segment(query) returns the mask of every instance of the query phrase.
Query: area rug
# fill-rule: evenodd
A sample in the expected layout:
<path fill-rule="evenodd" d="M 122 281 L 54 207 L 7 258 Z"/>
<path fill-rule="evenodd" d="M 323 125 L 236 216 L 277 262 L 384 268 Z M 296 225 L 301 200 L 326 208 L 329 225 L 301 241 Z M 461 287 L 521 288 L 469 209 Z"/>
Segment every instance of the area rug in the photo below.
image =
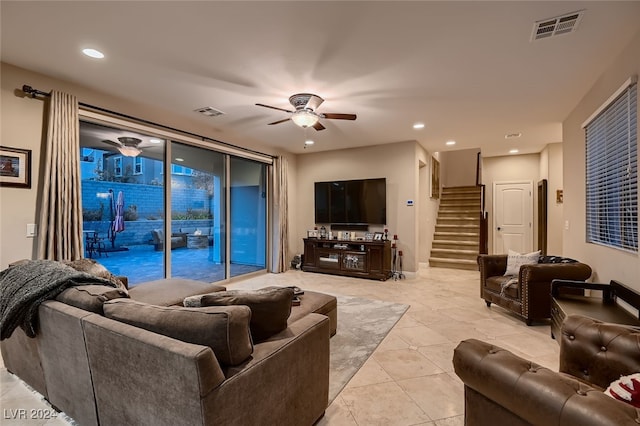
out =
<path fill-rule="evenodd" d="M 338 316 L 337 333 L 330 340 L 330 366 L 329 403 L 331 403 L 349 381 L 362 366 L 409 307 L 408 305 L 394 303 L 348 296 L 336 295 Z"/>

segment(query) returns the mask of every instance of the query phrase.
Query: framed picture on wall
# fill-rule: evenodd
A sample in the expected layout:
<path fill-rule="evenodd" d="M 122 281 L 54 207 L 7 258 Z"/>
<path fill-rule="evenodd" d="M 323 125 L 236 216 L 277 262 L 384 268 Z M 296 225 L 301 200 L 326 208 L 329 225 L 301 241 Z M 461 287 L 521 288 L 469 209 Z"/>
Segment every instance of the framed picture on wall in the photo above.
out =
<path fill-rule="evenodd" d="M 0 186 L 26 188 L 31 188 L 31 150 L 29 150 L 0 146 Z"/>
<path fill-rule="evenodd" d="M 435 199 L 439 199 L 440 191 L 440 175 L 439 162 L 435 157 L 431 157 L 431 180 L 430 193 L 430 197 Z"/>

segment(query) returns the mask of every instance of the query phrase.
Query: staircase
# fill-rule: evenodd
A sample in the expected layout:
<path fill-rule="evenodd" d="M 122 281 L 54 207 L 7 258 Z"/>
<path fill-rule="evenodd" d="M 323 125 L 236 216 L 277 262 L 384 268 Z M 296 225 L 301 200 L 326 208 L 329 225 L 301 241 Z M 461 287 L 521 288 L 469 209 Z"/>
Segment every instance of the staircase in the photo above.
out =
<path fill-rule="evenodd" d="M 460 187 L 443 188 L 441 196 L 429 263 L 431 267 L 436 267 L 471 270 L 478 270 L 477 259 L 479 251 L 481 197 L 481 188 L 476 186 Z"/>

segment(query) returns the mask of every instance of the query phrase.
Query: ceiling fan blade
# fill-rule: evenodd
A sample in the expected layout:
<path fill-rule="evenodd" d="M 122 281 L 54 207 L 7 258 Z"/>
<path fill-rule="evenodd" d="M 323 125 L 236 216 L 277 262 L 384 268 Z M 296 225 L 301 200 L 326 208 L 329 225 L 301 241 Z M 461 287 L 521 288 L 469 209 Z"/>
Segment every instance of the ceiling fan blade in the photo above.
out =
<path fill-rule="evenodd" d="M 321 97 L 311 94 L 304 108 L 306 109 L 310 109 L 314 111 L 325 101 Z"/>
<path fill-rule="evenodd" d="M 357 116 L 354 114 L 349 114 L 329 113 L 322 113 L 323 118 L 331 119 L 352 120 L 356 120 Z"/>
<path fill-rule="evenodd" d="M 114 146 L 118 148 L 123 146 L 121 142 L 117 141 L 107 140 L 102 140 L 103 143 L 106 143 L 110 145 Z"/>
<path fill-rule="evenodd" d="M 288 121 L 290 120 L 290 118 L 286 118 L 286 119 L 279 120 L 271 123 L 268 123 L 268 125 L 273 125 Z"/>
<path fill-rule="evenodd" d="M 318 121 L 312 126 L 315 130 L 320 131 L 325 129 L 325 127 Z"/>
<path fill-rule="evenodd" d="M 256 103 L 255 105 L 268 108 L 273 109 L 290 113 L 293 113 L 293 111 L 288 110 L 281 108 L 267 105 L 259 103 Z"/>

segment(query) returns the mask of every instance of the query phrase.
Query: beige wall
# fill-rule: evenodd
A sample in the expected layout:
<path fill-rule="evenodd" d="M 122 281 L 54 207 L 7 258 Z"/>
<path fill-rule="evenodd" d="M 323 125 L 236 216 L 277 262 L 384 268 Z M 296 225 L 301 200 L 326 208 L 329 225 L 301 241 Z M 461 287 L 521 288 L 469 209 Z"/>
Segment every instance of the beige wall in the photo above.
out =
<path fill-rule="evenodd" d="M 563 151 L 561 142 L 547 145 L 541 154 L 541 168 L 540 179 L 547 179 L 548 183 L 547 206 L 547 253 L 551 255 L 561 255 L 563 252 L 562 231 L 563 227 L 563 208 L 564 204 L 556 202 L 556 190 L 563 190 L 563 172 L 562 174 Z"/>
<path fill-rule="evenodd" d="M 563 141 L 564 221 L 568 221 L 569 229 L 563 229 L 563 246 L 565 255 L 577 259 L 590 265 L 594 271 L 592 281 L 607 282 L 612 279 L 619 280 L 640 291 L 640 262 L 637 253 L 629 253 L 593 244 L 586 244 L 585 221 L 585 145 L 584 132 L 580 125 L 615 92 L 630 76 L 640 74 L 640 31 L 621 54 L 595 83 L 563 123 Z"/>
<path fill-rule="evenodd" d="M 540 172 L 540 154 L 529 154 L 527 155 L 504 156 L 483 158 L 482 170 L 483 182 L 486 186 L 486 202 L 485 206 L 488 212 L 489 253 L 493 253 L 493 234 L 495 230 L 493 207 L 493 184 L 501 182 L 528 181 L 532 181 L 532 190 L 536 190 Z M 534 195 L 533 212 L 533 226 L 532 235 L 533 247 L 537 247 L 537 229 L 536 225 L 537 217 L 537 203 Z"/>
<path fill-rule="evenodd" d="M 467 150 L 450 151 L 440 152 L 441 183 L 443 187 L 474 186 L 476 185 L 477 156 L 480 151 L 479 149 L 465 149 Z"/>
<path fill-rule="evenodd" d="M 416 272 L 419 259 L 419 232 L 421 220 L 420 216 L 429 216 L 432 206 L 420 206 L 424 201 L 419 192 L 419 188 L 426 190 L 426 184 L 420 181 L 419 162 L 426 163 L 429 156 L 415 141 L 300 155 L 297 160 L 298 169 L 297 182 L 297 224 L 298 240 L 295 247 L 297 252 L 303 252 L 302 238 L 306 235 L 306 230 L 314 228 L 314 182 L 319 181 L 359 179 L 385 177 L 387 185 L 387 227 L 391 235 L 398 234 L 398 248 L 403 251 L 403 266 L 405 271 Z M 384 226 L 371 226 L 370 231 L 381 231 Z M 414 200 L 414 206 L 406 206 L 407 200 Z M 423 242 L 424 246 L 431 243 Z"/>

